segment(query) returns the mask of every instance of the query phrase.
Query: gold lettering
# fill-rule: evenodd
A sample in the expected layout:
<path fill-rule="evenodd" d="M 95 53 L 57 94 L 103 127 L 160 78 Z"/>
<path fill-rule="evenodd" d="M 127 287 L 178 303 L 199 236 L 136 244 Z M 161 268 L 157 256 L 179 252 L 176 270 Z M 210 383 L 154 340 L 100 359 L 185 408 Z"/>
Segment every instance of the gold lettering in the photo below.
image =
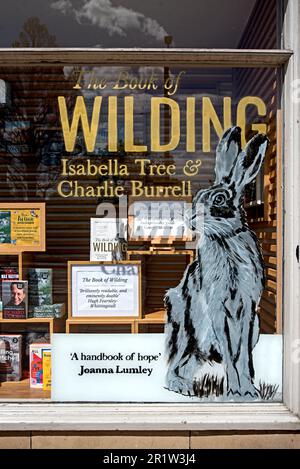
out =
<path fill-rule="evenodd" d="M 141 181 L 132 180 L 131 182 L 132 192 L 132 196 L 135 197 L 139 197 L 143 195 L 143 188 L 142 190 L 143 185 Z"/>
<path fill-rule="evenodd" d="M 223 97 L 223 128 L 222 126 L 210 98 L 208 97 L 203 97 L 202 108 L 203 139 L 202 144 L 203 152 L 211 152 L 211 144 L 210 123 L 212 122 L 214 128 L 219 138 L 221 137 L 224 131 L 232 125 L 231 114 L 231 97 Z"/>
<path fill-rule="evenodd" d="M 66 151 L 71 152 L 74 150 L 78 129 L 79 121 L 81 121 L 84 139 L 88 153 L 94 151 L 96 140 L 99 121 L 100 111 L 102 101 L 102 97 L 98 96 L 95 98 L 93 108 L 91 126 L 89 126 L 86 107 L 83 96 L 79 96 L 76 98 L 71 127 L 69 123 L 66 102 L 65 97 L 59 96 L 58 100 L 60 116 Z"/>
<path fill-rule="evenodd" d="M 111 152 L 116 152 L 118 149 L 118 137 L 117 114 L 117 97 L 115 96 L 110 96 L 108 99 L 108 106 L 109 110 L 108 115 L 108 151 Z"/>
<path fill-rule="evenodd" d="M 120 89 L 125 89 L 128 85 L 128 72 L 123 72 L 125 71 L 121 72 L 120 73 L 118 79 L 116 83 L 113 87 L 113 89 L 122 90 Z M 121 85 L 121 82 L 124 82 L 124 85 Z"/>
<path fill-rule="evenodd" d="M 186 120 L 186 151 L 189 152 L 195 152 L 195 98 L 193 97 L 188 97 L 187 99 Z"/>
<path fill-rule="evenodd" d="M 125 100 L 125 124 L 124 128 L 125 140 L 125 152 L 143 152 L 147 151 L 147 146 L 143 145 L 134 145 L 134 116 L 133 107 L 134 101 L 132 96 L 128 97 L 125 97 L 124 102 Z"/>
<path fill-rule="evenodd" d="M 58 183 L 57 190 L 60 196 L 66 198 L 72 196 L 72 182 L 70 181 L 64 180 Z M 65 184 L 68 188 L 69 186 L 70 192 L 67 193 L 63 191 L 63 185 L 65 189 Z"/>
<path fill-rule="evenodd" d="M 156 97 L 152 97 L 151 100 L 151 150 L 154 152 L 165 152 L 174 150 L 178 146 L 180 138 L 180 114 L 179 107 L 178 103 L 173 100 L 169 98 Z M 162 145 L 160 143 L 160 106 L 163 104 L 169 106 L 171 111 L 170 117 L 171 121 L 171 125 L 170 134 L 171 138 L 169 143 Z"/>
<path fill-rule="evenodd" d="M 83 72 L 83 70 L 81 69 L 78 77 L 76 85 L 73 86 L 73 89 L 81 89 L 80 83 L 82 78 Z"/>
<path fill-rule="evenodd" d="M 67 161 L 69 160 L 65 159 L 60 160 L 62 161 L 62 176 L 66 176 L 68 175 L 67 166 Z"/>
<path fill-rule="evenodd" d="M 245 131 L 246 133 L 246 110 L 247 106 L 251 105 L 256 106 L 259 116 L 265 116 L 267 111 L 266 110 L 266 106 L 262 99 L 258 97 L 254 96 L 248 96 L 241 99 L 238 104 L 237 109 L 237 125 L 241 127 L 242 131 L 241 140 L 242 146 L 245 146 L 246 142 Z M 263 123 L 253 124 L 251 126 L 251 130 L 266 133 L 267 133 L 267 125 Z"/>

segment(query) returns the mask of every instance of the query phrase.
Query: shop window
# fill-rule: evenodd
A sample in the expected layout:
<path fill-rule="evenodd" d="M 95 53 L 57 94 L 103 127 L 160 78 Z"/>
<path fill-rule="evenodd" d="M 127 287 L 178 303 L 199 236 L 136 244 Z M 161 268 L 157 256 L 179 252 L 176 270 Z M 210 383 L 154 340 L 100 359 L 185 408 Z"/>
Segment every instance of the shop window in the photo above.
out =
<path fill-rule="evenodd" d="M 276 50 L 278 10 L 274 7 L 254 8 L 239 44 L 239 52 L 163 51 L 160 56 L 151 52 L 121 51 L 78 53 L 58 52 L 59 59 L 48 65 L 41 55 L 27 63 L 17 53 L 1 67 L 0 148 L 1 193 L 0 198 L 2 293 L 1 343 L 2 373 L 13 378 L 0 383 L 1 399 L 50 399 L 50 342 L 53 338 L 52 362 L 54 374 L 52 399 L 56 401 L 133 402 L 161 402 L 202 404 L 220 402 L 265 404 L 284 401 L 281 371 L 283 369 L 282 318 L 290 331 L 290 313 L 283 308 L 283 244 L 289 241 L 283 234 L 283 162 L 282 141 L 288 142 L 283 130 L 282 79 L 291 52 Z M 155 201 L 182 202 L 181 210 L 189 219 L 189 228 L 194 228 L 190 203 L 198 198 L 203 202 L 204 230 L 210 228 L 209 241 L 218 244 L 218 253 L 215 257 L 191 236 L 131 235 L 132 223 L 142 224 L 143 219 L 120 204 L 121 194 L 130 203 Z M 80 376 L 81 382 L 95 377 L 109 384 L 109 374 L 148 376 L 150 383 L 141 399 L 138 383 L 121 392 L 109 386 L 96 393 L 93 386 L 62 386 L 64 377 L 73 372 Z M 96 250 L 91 234 L 107 211 L 120 221 L 112 254 L 100 244 Z M 101 301 L 85 282 L 105 282 L 112 274 L 122 282 L 126 278 L 131 288 L 99 289 Z M 158 370 L 148 360 L 159 363 L 163 367 L 164 391 L 153 395 L 150 376 Z M 212 299 L 223 308 L 222 328 L 214 309 L 197 322 L 193 313 L 213 304 Z M 208 272 L 211 264 L 215 274 L 202 290 L 203 278 L 194 280 L 194 272 Z M 99 368 L 86 363 L 94 353 L 97 342 L 102 344 Z M 260 31 L 262 11 L 269 21 L 268 35 Z M 91 352 L 78 359 L 81 343 L 89 344 Z M 25 292 L 29 298 L 29 307 L 15 308 L 17 295 L 22 306 Z M 169 364 L 160 362 L 166 337 Z M 122 350 L 133 343 L 124 365 Z M 48 298 L 44 304 L 32 304 L 43 296 Z M 135 360 L 137 355 L 139 363 L 129 367 L 129 360 Z M 201 363 L 203 370 L 195 371 L 195 363 Z M 237 327 L 248 313 L 250 320 Z M 139 349 L 141 333 L 145 348 Z M 111 368 L 101 362 L 113 360 Z M 207 225 L 207 210 L 213 223 Z M 245 243 L 244 233 L 253 240 Z M 227 278 L 222 269 L 229 265 Z M 106 231 L 114 230 L 108 221 Z M 126 240 L 126 222 L 130 232 Z M 253 49 L 242 54 L 240 49 Z M 236 264 L 241 269 L 236 277 Z"/>

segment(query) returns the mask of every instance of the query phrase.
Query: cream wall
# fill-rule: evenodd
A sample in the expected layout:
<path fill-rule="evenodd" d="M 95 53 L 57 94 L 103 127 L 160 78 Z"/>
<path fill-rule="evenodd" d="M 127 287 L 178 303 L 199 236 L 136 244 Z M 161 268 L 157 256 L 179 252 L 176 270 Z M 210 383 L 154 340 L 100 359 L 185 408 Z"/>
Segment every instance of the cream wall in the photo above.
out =
<path fill-rule="evenodd" d="M 296 433 L 239 433 L 227 432 L 226 434 L 218 432 L 214 433 L 194 432 L 82 432 L 26 432 L 10 433 L 0 432 L 0 449 L 105 449 L 190 449 L 206 449 L 210 448 L 221 449 L 266 449 L 271 448 L 300 449 L 300 432 Z"/>

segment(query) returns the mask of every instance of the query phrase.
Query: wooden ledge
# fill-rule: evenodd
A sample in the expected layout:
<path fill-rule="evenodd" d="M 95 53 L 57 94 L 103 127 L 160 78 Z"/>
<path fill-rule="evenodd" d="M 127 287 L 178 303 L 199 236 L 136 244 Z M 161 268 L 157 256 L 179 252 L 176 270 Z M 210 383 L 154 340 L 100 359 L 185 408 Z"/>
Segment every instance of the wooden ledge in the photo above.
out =
<path fill-rule="evenodd" d="M 0 60 L 2 66 L 17 66 L 24 65 L 28 66 L 83 65 L 102 65 L 119 66 L 123 65 L 150 66 L 163 66 L 208 67 L 276 67 L 287 63 L 293 52 L 291 50 L 261 49 L 193 49 L 186 48 L 182 49 L 174 48 L 170 49 L 160 48 L 155 49 L 151 48 L 142 49 L 140 48 L 129 49 L 117 48 L 112 49 L 108 48 L 104 49 L 92 48 L 0 48 Z"/>

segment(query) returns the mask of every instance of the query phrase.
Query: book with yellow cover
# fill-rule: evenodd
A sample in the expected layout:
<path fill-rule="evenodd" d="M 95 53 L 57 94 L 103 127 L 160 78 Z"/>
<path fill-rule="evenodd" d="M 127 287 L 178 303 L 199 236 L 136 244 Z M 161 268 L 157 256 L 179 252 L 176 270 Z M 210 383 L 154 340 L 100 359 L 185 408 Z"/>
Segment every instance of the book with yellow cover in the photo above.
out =
<path fill-rule="evenodd" d="M 43 352 L 48 351 L 46 352 L 51 352 L 51 345 L 46 343 L 31 343 L 30 346 L 30 388 L 39 388 L 43 389 L 44 376 L 43 363 Z"/>
<path fill-rule="evenodd" d="M 50 390 L 51 388 L 51 351 L 49 350 L 43 350 L 42 354 L 43 374 L 43 390 Z"/>
<path fill-rule="evenodd" d="M 11 211 L 11 243 L 22 246 L 38 246 L 40 243 L 40 211 L 33 209 L 29 210 L 25 209 L 15 209 Z"/>

